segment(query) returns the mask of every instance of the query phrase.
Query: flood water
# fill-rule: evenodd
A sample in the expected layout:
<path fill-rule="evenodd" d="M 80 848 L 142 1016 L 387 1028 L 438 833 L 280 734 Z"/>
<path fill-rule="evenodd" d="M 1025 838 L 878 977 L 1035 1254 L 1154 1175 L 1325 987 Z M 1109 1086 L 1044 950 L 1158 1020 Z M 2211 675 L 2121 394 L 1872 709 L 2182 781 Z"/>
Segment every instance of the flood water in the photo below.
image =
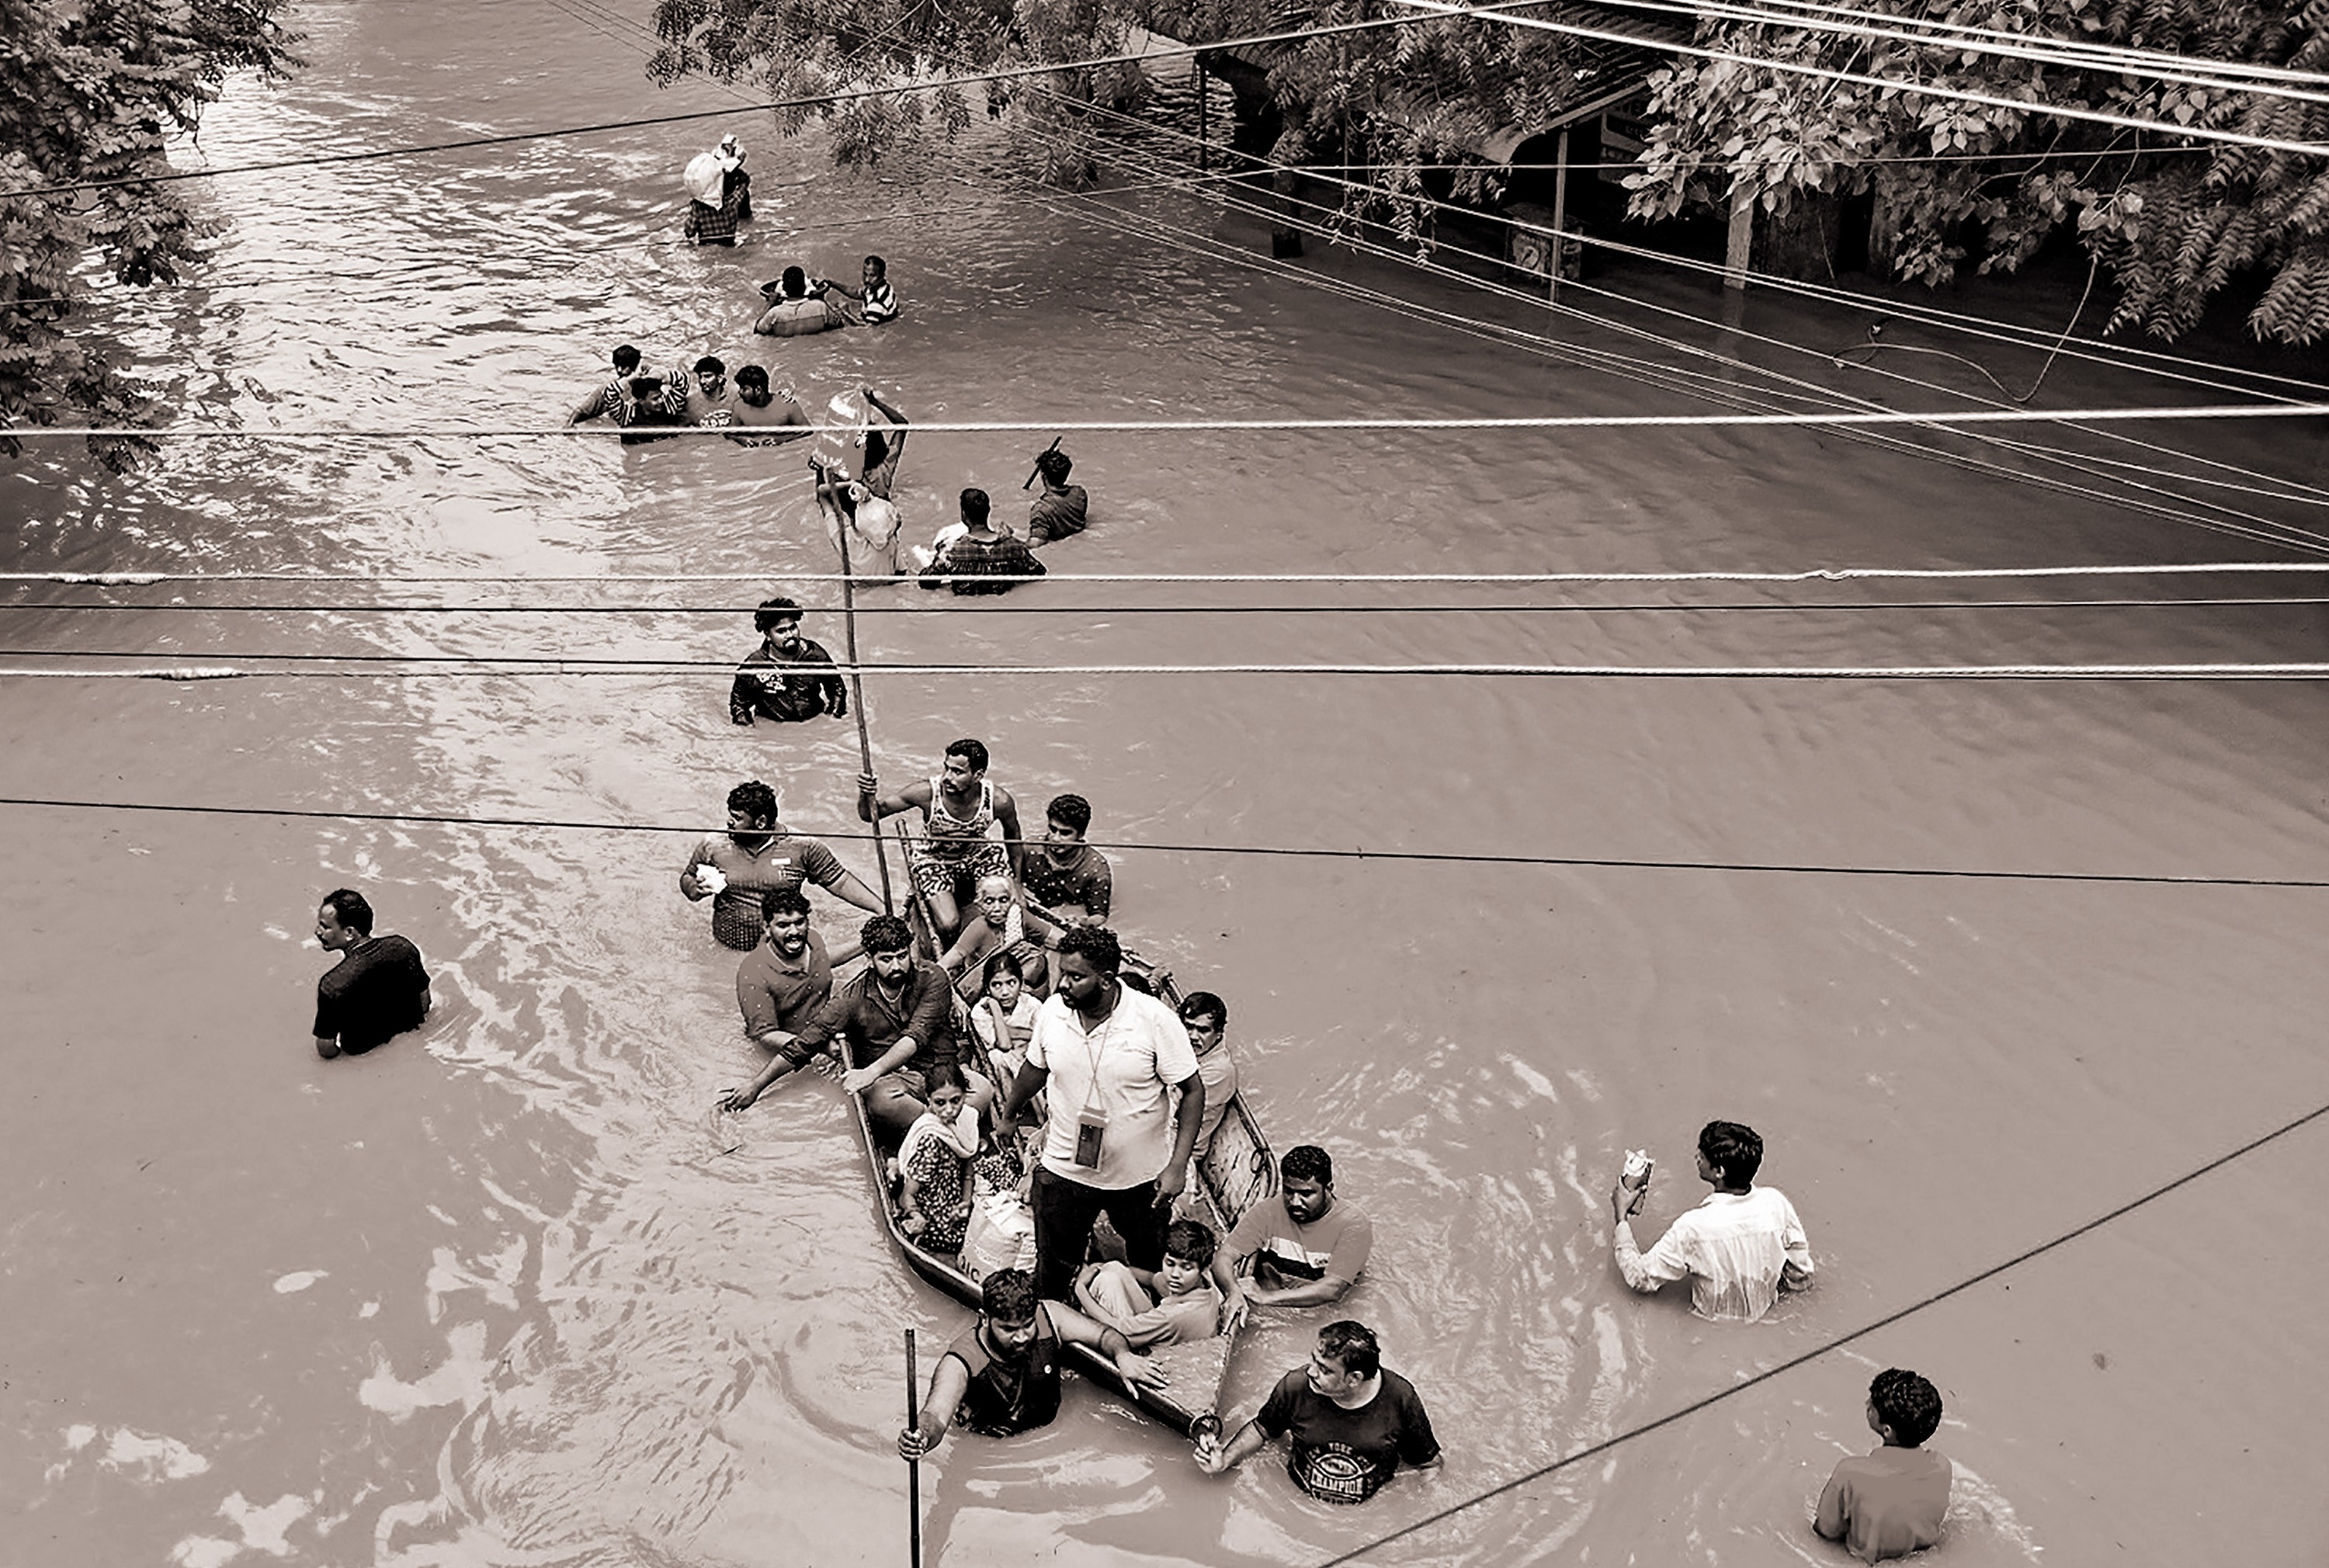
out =
<path fill-rule="evenodd" d="M 717 1141 L 710 1107 L 750 1070 L 724 952 L 674 878 L 735 781 L 778 780 L 797 830 L 851 828 L 852 727 L 731 728 L 721 667 L 752 644 L 746 606 L 789 587 L 836 651 L 842 633 L 796 449 L 444 437 L 181 443 L 131 479 L 52 450 L 0 474 L 7 570 L 183 573 L 146 588 L 10 585 L 6 665 L 86 670 L 297 654 L 267 678 L 203 683 L 17 678 L 0 685 L 0 792 L 13 797 L 635 825 L 636 831 L 0 806 L 7 862 L 0 1563 L 513 1567 L 898 1563 L 906 1554 L 900 1332 L 919 1329 L 925 1370 L 969 1317 L 895 1266 L 834 1086 L 793 1081 Z M 982 736 L 1025 812 L 1070 788 L 1091 798 L 1117 852 L 1119 927 L 1228 1005 L 1250 1103 L 1278 1146 L 1321 1141 L 1379 1234 L 1374 1265 L 1347 1302 L 1431 1406 L 1448 1462 L 1353 1511 L 1304 1501 L 1273 1458 L 1210 1480 L 1164 1432 L 1080 1384 L 1053 1428 L 1012 1442 L 953 1438 L 923 1476 L 930 1560 L 951 1564 L 1314 1564 L 1802 1355 L 2015 1257 L 2329 1100 L 2323 890 L 1231 855 L 1226 846 L 1839 866 L 2329 878 L 2329 704 L 2320 685 L 1017 672 L 868 677 L 874 746 L 885 780 L 926 775 L 955 736 Z M 303 429 L 554 424 L 595 381 L 611 343 L 761 360 L 816 395 L 868 381 L 929 419 L 1704 411 L 1711 404 L 1313 288 L 1297 272 L 1544 331 L 1542 313 L 1319 247 L 1293 272 L 1223 260 L 1268 251 L 1261 226 L 1177 195 L 1036 200 L 981 173 L 993 146 L 846 174 L 740 111 L 730 120 L 218 182 L 203 198 L 229 226 L 207 282 L 139 303 L 138 343 L 183 388 L 183 422 Z M 2316 1560 L 2325 1530 L 2322 1233 L 2305 1173 L 2329 1148 L 2321 1121 L 2153 1204 L 1779 1376 L 1361 1558 L 1386 1563 L 1843 1563 L 1804 1523 L 1882 1366 L 1924 1370 L 1947 1400 L 1951 1565 Z M 1619 432 L 1091 435 L 1069 440 L 1097 522 L 1048 555 L 1055 573 L 1485 573 L 2003 567 L 2289 559 L 2186 523 L 1815 432 L 1697 428 Z M 985 603 L 877 589 L 862 620 L 869 662 L 1040 665 L 1577 663 L 1698 666 L 2321 660 L 2319 606 L 1848 609 L 1877 601 L 2307 595 L 2320 577 L 2115 580 L 1595 587 L 1051 582 Z M 586 0 L 308 5 L 307 70 L 284 88 L 237 87 L 201 138 L 219 164 L 732 104 L 720 88 L 646 89 L 636 19 Z M 1627 1146 L 1659 1158 L 1647 1232 L 1694 1201 L 1691 1140 L 1715 1115 L 1753 1122 L 1812 1235 L 1818 1286 L 1756 1328 L 1712 1327 L 1616 1279 L 1604 1193 Z M 319 1063 L 308 1041 L 318 894 L 348 882 L 428 954 L 440 1004 L 427 1029 L 366 1057 Z M 752 286 L 793 258 L 844 277 L 869 249 L 888 254 L 908 312 L 884 332 L 748 342 Z M 900 500 L 919 537 L 975 482 L 1014 521 L 1033 435 L 913 437 Z M 740 252 L 675 247 L 677 166 L 726 127 L 751 143 L 762 218 Z M 2175 429 L 2220 460 L 2329 484 L 2318 426 Z M 1266 1315 L 1232 1374 L 1242 1410 L 1306 1353 L 1320 1313 Z M 703 660 L 693 674 L 364 664 L 386 655 Z M 1862 324 L 1759 296 L 1750 329 L 1832 346 Z M 2137 402 L 2158 386 L 2066 361 L 2052 396 Z M 1694 314 L 1719 308 L 1700 286 L 1642 270 L 1625 287 Z M 2194 491 L 2317 528 L 2320 507 Z M 1828 610 L 1548 609 L 1741 603 Z M 2039 360 L 1988 350 L 2023 385 Z"/>

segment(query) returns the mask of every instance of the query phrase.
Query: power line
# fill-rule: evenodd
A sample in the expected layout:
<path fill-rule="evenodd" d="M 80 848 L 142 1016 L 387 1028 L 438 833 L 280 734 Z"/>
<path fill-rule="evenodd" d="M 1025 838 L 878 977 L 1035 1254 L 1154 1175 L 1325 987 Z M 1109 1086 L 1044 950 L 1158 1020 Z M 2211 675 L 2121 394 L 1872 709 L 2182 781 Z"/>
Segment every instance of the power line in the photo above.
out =
<path fill-rule="evenodd" d="M 1957 1282 L 1757 1374 L 1730 1384 L 1688 1404 L 1540 1466 L 1319 1563 L 1315 1568 L 1337 1568 L 1557 1472 L 1686 1419 L 1804 1366 L 2072 1243 L 2329 1115 L 2329 1104 L 2321 1105 L 2096 1217 Z"/>
<path fill-rule="evenodd" d="M 2329 564 L 2315 561 L 2219 562 L 1974 568 L 1816 568 L 1795 570 L 1581 571 L 1510 573 L 1054 573 L 1038 580 L 1049 583 L 1252 584 L 1320 583 L 1342 585 L 1495 584 L 1545 585 L 1724 583 L 1790 584 L 1872 581 L 1978 581 L 2196 575 L 2329 574 Z M 792 582 L 839 583 L 839 573 L 599 573 L 582 575 L 501 573 L 377 575 L 331 573 L 0 570 L 0 581 L 100 587 L 144 587 L 169 583 L 258 582 L 391 585 L 618 584 L 652 585 Z M 901 585 L 901 578 L 860 575 L 849 579 L 862 585 Z"/>
<path fill-rule="evenodd" d="M 1794 862 L 1750 862 L 1667 859 L 1527 855 L 1380 849 L 1113 841 L 1097 839 L 1091 847 L 1114 851 L 1460 865 L 2107 885 L 2240 887 L 2329 890 L 2329 879 L 2140 873 L 2106 873 L 1940 868 L 1873 867 Z M 0 796 L 0 806 L 28 808 L 437 826 L 583 831 L 663 836 L 697 836 L 728 832 L 727 824 L 669 824 L 589 819 L 566 819 L 95 800 L 72 798 Z M 787 822 L 786 831 L 835 842 L 872 842 L 879 835 L 863 829 L 804 830 Z"/>
<path fill-rule="evenodd" d="M 2314 607 L 2329 604 L 2329 596 L 2218 596 L 2205 597 L 1938 599 L 1813 602 L 1729 601 L 1688 603 L 1643 601 L 1396 605 L 1140 605 L 1114 601 L 1099 605 L 1032 604 L 1015 599 L 982 606 L 981 615 L 1109 616 L 1259 615 L 1367 615 L 1725 613 L 1823 614 L 1864 612 Z M 251 614 L 638 616 L 733 618 L 754 611 L 752 601 L 719 605 L 539 606 L 375 603 L 152 604 L 78 601 L 0 603 L 0 612 L 46 612 L 226 615 Z M 928 615 L 928 605 L 859 605 L 853 607 L 857 615 Z M 844 614 L 840 604 L 800 605 L 804 615 Z"/>
<path fill-rule="evenodd" d="M 2226 513 L 2237 522 L 2196 516 L 2190 512 L 2160 505 L 2150 502 L 2107 496 L 2091 489 L 2038 475 L 2034 475 L 1974 459 L 1969 459 L 1918 443 L 1894 442 L 1881 437 L 1864 438 L 1957 465 L 1995 473 L 2019 483 L 2032 484 L 2152 512 L 2173 520 L 2244 537 L 2261 539 L 2296 548 L 2329 549 L 2329 541 L 2290 525 L 2228 508 L 2216 502 L 2200 500 L 2176 492 L 2160 492 L 2155 487 L 2110 475 L 2098 475 L 2137 489 L 2172 496 L 2188 505 L 2199 505 Z M 1802 389 L 1821 401 L 1841 400 L 1869 410 L 1881 407 L 1870 400 L 1750 363 L 1626 324 L 1542 300 L 1465 273 L 1417 259 L 1382 246 L 1379 246 L 1340 230 L 1294 218 L 1294 226 L 1325 235 L 1329 239 L 1388 258 L 1420 270 L 1463 282 L 1472 287 L 1513 298 L 1609 330 L 1640 337 L 1699 358 L 1706 358 L 1767 379 L 1780 380 Z M 2096 473 L 2090 464 L 2098 462 L 2173 478 L 2193 478 L 2184 474 L 2166 474 L 2162 471 L 2107 459 L 2089 458 L 2054 447 L 1989 437 L 1994 444 L 2088 474 Z M 2271 477 L 2210 460 L 2194 457 L 2179 450 L 2161 447 L 2155 444 L 2136 441 L 2133 437 L 2093 431 L 2117 440 L 2133 441 L 2164 452 L 2173 451 L 2175 455 L 2268 480 Z M 1215 196 L 1231 206 L 1267 217 L 1273 222 L 1284 223 L 1289 221 L 1285 214 L 1224 196 Z M 2222 484 L 2229 488 L 2248 489 L 2249 493 L 2268 494 L 2274 499 L 2306 501 L 2310 498 L 2291 497 L 2279 492 L 2265 492 L 2202 478 L 2195 482 Z M 1736 408 L 1740 406 L 1740 399 L 1715 389 L 1699 388 L 1693 390 Z M 1587 358 L 1598 351 L 1563 348 L 1564 352 L 1584 362 L 1600 364 L 1600 368 L 1608 369 L 1610 365 L 1597 358 Z M 1876 373 L 1938 390 L 1937 384 L 1886 370 Z M 1644 303 L 1578 283 L 1572 286 L 1637 305 Z M 1702 324 L 1697 317 L 1668 308 L 1652 305 L 1645 306 L 1665 315 L 1679 316 Z M 1803 346 L 1773 339 L 1760 339 L 1794 352 L 1811 353 L 1818 352 Z M 1298 205 L 1310 206 L 1323 211 L 1328 210 L 1288 197 Z M 1476 254 L 1442 244 L 1439 249 L 1456 250 L 1461 254 Z M 1258 262 L 1238 256 L 1231 258 L 1254 266 Z M 1392 305 L 1397 308 L 1414 313 L 1406 306 Z M 1097 202 L 1098 198 L 1071 198 Z M 1504 329 L 1516 333 L 1517 329 Z"/>
<path fill-rule="evenodd" d="M 977 677 L 1134 676 L 1171 677 L 1230 675 L 1816 681 L 2309 681 L 2329 678 L 2329 662 L 1863 665 L 1649 665 L 1471 662 L 1403 663 L 1229 662 L 1206 663 L 1007 664 L 896 662 L 818 664 L 816 673 Z M 250 668 L 243 665 L 192 663 L 96 670 L 46 666 L 0 667 L 0 679 L 148 680 L 184 682 L 244 680 L 459 677 L 493 679 L 544 676 L 561 679 L 691 674 L 735 669 L 734 660 L 602 659 L 369 654 L 205 654 L 275 664 L 332 663 L 341 668 Z M 14 657 L 149 659 L 151 654 L 41 653 Z"/>
<path fill-rule="evenodd" d="M 1899 28 L 1933 25 L 1918 19 L 1818 7 L 1816 14 L 1776 12 L 1753 5 L 1703 0 L 1607 0 L 1620 8 L 1896 42 L 1944 53 L 1975 53 L 2107 74 L 2140 76 L 2164 83 L 2317 105 L 2329 105 L 2329 96 L 2311 89 L 2327 80 L 2307 72 L 2235 80 L 2245 73 L 2238 62 L 2194 60 L 2039 34 L 2002 36 L 1985 30 L 1942 35 L 1911 33 Z"/>
<path fill-rule="evenodd" d="M 0 192 L 9 198 L 69 194 L 88 191 L 374 161 L 718 119 L 753 109 L 775 112 L 1034 78 L 1095 68 L 1230 49 L 1254 47 L 1411 25 L 1430 18 L 1394 16 L 1266 33 L 1200 44 L 1175 44 L 1142 51 L 994 69 L 933 80 L 837 90 L 712 110 L 692 111 L 523 132 L 505 133 L 396 147 L 367 149 L 101 180 L 62 183 Z M 1507 5 L 1541 4 L 1542 0 L 1491 0 L 1477 10 L 1491 15 Z"/>
<path fill-rule="evenodd" d="M 997 434 L 1352 432 L 1881 425 L 2036 424 L 2307 418 L 2329 416 L 2329 402 L 2270 405 L 2210 405 L 2102 408 L 2043 411 L 2022 408 L 1956 410 L 1837 410 L 1834 412 L 1406 418 L 1374 417 L 1186 419 L 919 420 L 910 427 L 916 432 Z M 640 437 L 644 427 L 564 426 L 333 427 L 314 426 L 244 428 L 191 427 L 24 427 L 8 429 L 10 437 L 107 437 L 278 440 L 587 437 Z M 644 427 L 650 439 L 685 437 L 727 439 L 730 431 L 723 427 Z M 856 427 L 812 425 L 794 427 L 803 434 L 855 435 Z M 1823 388 L 1828 396 L 1849 397 Z"/>
<path fill-rule="evenodd" d="M 1894 92 L 1902 92 L 2013 110 L 2026 115 L 2082 120 L 2187 139 L 2210 141 L 2317 157 L 2329 157 L 2329 145 L 2257 136 L 2197 125 L 2178 125 L 2070 104 L 2018 99 L 1928 83 L 1881 78 L 1690 43 L 1655 39 L 1563 21 L 1519 15 L 1489 7 L 1454 4 L 1449 0 L 1388 0 L 1431 15 L 1457 18 L 1478 15 L 1516 27 L 1655 50 Z"/>
<path fill-rule="evenodd" d="M 1847 5 L 1817 4 L 1811 0 L 1759 0 L 1765 7 L 1783 8 L 1782 13 L 1802 13 L 1854 20 L 1878 20 L 1933 30 L 1939 34 L 2025 42 L 2034 35 L 1965 23 L 1940 18 L 1874 14 Z M 2192 56 L 2126 45 L 2054 40 L 2067 48 L 2112 61 L 2114 68 L 2139 75 L 2145 64 L 2181 70 L 2195 63 Z M 2309 85 L 2325 80 L 2321 72 L 2251 62 L 2208 60 L 2203 69 Z"/>

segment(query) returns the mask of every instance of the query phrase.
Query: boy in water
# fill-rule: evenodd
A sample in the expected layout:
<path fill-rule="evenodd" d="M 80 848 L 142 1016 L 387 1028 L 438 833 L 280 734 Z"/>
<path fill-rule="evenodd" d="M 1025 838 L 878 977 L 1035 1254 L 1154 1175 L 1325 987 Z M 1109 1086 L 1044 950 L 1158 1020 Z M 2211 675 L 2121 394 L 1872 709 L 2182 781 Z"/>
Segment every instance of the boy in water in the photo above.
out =
<path fill-rule="evenodd" d="M 1883 1446 L 1865 1457 L 1847 1458 L 1837 1464 L 1819 1500 L 1814 1528 L 1823 1538 L 1843 1541 L 1853 1555 L 1870 1563 L 1930 1547 L 1938 1542 L 1953 1480 L 1953 1466 L 1946 1458 L 1920 1448 L 1938 1428 L 1944 1406 L 1934 1385 L 1915 1372 L 1888 1368 L 1872 1379 L 1866 1413 L 1868 1425 L 1881 1438 Z"/>
<path fill-rule="evenodd" d="M 1176 1220 L 1166 1227 L 1161 1266 L 1155 1272 L 1112 1261 L 1088 1265 L 1079 1275 L 1075 1288 L 1077 1304 L 1097 1321 L 1117 1330 L 1137 1349 L 1163 1343 L 1205 1339 L 1220 1331 L 1221 1299 L 1206 1277 L 1218 1246 L 1212 1232 L 1200 1221 Z"/>

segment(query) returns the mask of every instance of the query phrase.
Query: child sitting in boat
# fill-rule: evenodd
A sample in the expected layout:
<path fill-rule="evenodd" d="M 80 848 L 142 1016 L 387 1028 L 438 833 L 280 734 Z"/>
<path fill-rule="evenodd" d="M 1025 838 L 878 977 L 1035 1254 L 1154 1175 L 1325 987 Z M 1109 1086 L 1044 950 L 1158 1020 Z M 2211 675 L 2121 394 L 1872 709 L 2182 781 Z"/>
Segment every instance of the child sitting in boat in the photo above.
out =
<path fill-rule="evenodd" d="M 1114 1261 L 1090 1264 L 1081 1270 L 1075 1285 L 1076 1304 L 1098 1322 L 1119 1330 L 1135 1347 L 1208 1338 L 1220 1331 L 1221 1299 L 1208 1277 L 1218 1241 L 1207 1225 L 1183 1218 L 1166 1226 L 1162 1267 L 1153 1272 Z"/>
<path fill-rule="evenodd" d="M 971 1023 L 1005 1081 L 1014 1077 L 1024 1060 L 1024 1054 L 1040 1007 L 1039 1000 L 1026 989 L 1021 961 L 1013 952 L 998 952 L 988 961 L 985 992 L 971 1012 Z"/>
<path fill-rule="evenodd" d="M 968 1085 L 960 1070 L 949 1062 L 933 1066 L 926 1075 L 927 1110 L 910 1125 L 897 1157 L 901 1186 L 899 1206 L 901 1230 L 929 1251 L 948 1256 L 962 1251 L 971 1214 L 972 1164 L 980 1145 L 978 1113 L 967 1101 Z"/>

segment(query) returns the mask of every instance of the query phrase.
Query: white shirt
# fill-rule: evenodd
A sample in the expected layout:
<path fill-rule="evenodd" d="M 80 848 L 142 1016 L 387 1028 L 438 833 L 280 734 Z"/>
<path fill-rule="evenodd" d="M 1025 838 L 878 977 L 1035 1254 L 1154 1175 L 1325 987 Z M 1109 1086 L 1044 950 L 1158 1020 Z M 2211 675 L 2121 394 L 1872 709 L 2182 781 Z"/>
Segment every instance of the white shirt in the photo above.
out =
<path fill-rule="evenodd" d="M 1170 1007 L 1128 986 L 1122 986 L 1113 1012 L 1089 1033 L 1062 996 L 1055 994 L 1042 1003 L 1029 1043 L 1027 1063 L 1048 1071 L 1043 1165 L 1052 1173 L 1098 1188 L 1119 1191 L 1155 1178 L 1170 1159 L 1174 1135 L 1171 1087 L 1194 1075 L 1199 1068 L 1183 1026 Z M 1095 1168 L 1079 1167 L 1074 1160 L 1080 1117 L 1088 1104 L 1107 1113 L 1099 1164 Z"/>
<path fill-rule="evenodd" d="M 1757 1187 L 1746 1194 L 1711 1193 L 1698 1208 L 1682 1215 L 1647 1253 L 1638 1252 L 1629 1222 L 1618 1222 L 1615 1241 L 1617 1262 L 1628 1287 L 1642 1293 L 1655 1292 L 1664 1282 L 1690 1278 L 1694 1313 L 1713 1320 L 1757 1321 L 1769 1310 L 1783 1285 L 1793 1290 L 1806 1285 L 1815 1271 L 1805 1230 L 1789 1200 L 1775 1188 Z"/>

